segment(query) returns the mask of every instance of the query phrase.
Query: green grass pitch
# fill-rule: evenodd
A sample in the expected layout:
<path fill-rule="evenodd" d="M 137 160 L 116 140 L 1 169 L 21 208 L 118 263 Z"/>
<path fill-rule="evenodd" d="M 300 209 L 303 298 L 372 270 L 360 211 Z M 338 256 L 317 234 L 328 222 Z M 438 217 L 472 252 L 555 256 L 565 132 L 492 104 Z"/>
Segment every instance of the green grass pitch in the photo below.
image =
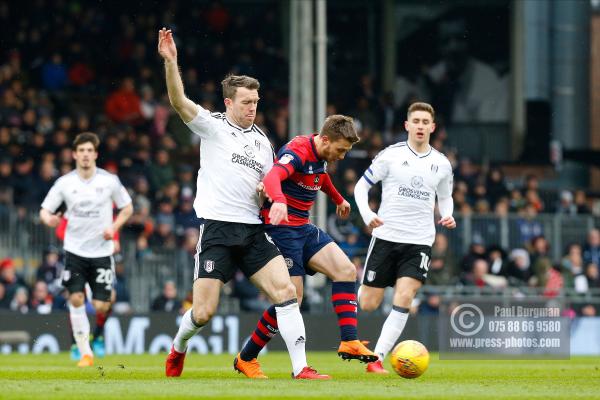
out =
<path fill-rule="evenodd" d="M 273 352 L 261 357 L 263 369 L 270 379 L 260 381 L 248 379 L 232 370 L 232 355 L 188 355 L 182 378 L 164 378 L 164 355 L 109 356 L 96 360 L 96 366 L 79 370 L 66 353 L 57 355 L 0 355 L 0 399 L 183 399 L 198 398 L 241 399 L 362 399 L 366 398 L 431 399 L 470 399 L 493 398 L 514 399 L 599 398 L 600 357 L 575 357 L 570 360 L 554 361 L 451 361 L 439 360 L 437 354 L 432 354 L 429 370 L 418 379 L 408 380 L 392 374 L 385 376 L 366 375 L 363 364 L 356 361 L 344 362 L 333 352 L 313 352 L 308 354 L 309 363 L 321 372 L 332 375 L 332 381 L 294 381 L 290 379 L 290 362 L 286 353 Z"/>

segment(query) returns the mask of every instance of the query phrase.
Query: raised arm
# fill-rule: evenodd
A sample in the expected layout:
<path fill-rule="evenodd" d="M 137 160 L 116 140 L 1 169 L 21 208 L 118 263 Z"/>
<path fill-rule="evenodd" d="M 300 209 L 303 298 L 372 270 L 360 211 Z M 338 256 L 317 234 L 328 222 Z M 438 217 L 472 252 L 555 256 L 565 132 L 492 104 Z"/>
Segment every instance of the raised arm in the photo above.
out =
<path fill-rule="evenodd" d="M 192 101 L 185 96 L 183 84 L 177 62 L 177 51 L 172 32 L 163 27 L 159 32 L 158 39 L 158 52 L 164 60 L 165 66 L 165 73 L 168 96 L 171 104 L 176 111 L 180 116 L 184 122 L 188 123 L 194 119 L 198 112 L 198 106 Z"/>

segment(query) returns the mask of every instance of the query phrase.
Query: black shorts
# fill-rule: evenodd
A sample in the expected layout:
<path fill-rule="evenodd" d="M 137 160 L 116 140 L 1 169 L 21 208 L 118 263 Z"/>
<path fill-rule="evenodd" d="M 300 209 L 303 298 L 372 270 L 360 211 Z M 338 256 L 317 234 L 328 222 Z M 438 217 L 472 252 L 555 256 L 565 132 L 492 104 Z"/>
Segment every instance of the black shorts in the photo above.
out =
<path fill-rule="evenodd" d="M 225 283 L 231 279 L 238 268 L 248 277 L 252 276 L 274 258 L 281 254 L 269 235 L 265 231 L 263 224 L 248 224 L 219 221 L 205 219 L 200 227 L 200 233 L 195 260 L 194 281 L 199 278 L 211 278 L 218 279 Z"/>
<path fill-rule="evenodd" d="M 112 256 L 93 258 L 82 257 L 66 251 L 65 260 L 65 267 L 62 277 L 62 283 L 64 287 L 68 289 L 69 293 L 84 292 L 86 281 L 92 290 L 92 299 L 103 301 L 110 301 L 114 278 L 114 264 Z"/>
<path fill-rule="evenodd" d="M 372 237 L 365 263 L 364 272 L 362 283 L 367 286 L 382 288 L 389 286 L 394 286 L 398 278 L 405 277 L 410 277 L 425 283 L 430 262 L 431 254 L 431 247 L 424 245 L 397 243 L 384 240 L 378 238 Z"/>

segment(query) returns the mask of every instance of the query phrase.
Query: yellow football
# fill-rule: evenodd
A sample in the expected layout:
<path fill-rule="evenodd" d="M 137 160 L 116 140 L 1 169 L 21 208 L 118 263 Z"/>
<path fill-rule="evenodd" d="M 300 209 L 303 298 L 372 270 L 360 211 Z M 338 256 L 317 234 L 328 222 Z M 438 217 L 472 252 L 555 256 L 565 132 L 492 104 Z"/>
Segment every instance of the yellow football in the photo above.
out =
<path fill-rule="evenodd" d="M 427 370 L 429 363 L 429 353 L 426 347 L 418 341 L 412 340 L 406 340 L 398 344 L 391 353 L 391 365 L 395 372 L 402 377 L 410 379 L 416 378 L 422 375 Z"/>

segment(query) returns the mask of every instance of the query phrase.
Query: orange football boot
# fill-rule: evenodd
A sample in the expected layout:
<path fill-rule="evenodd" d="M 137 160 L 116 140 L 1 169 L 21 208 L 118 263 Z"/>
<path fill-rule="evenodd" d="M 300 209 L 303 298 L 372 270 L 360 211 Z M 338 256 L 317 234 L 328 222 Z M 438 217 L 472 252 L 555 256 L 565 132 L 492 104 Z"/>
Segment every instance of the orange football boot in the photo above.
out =
<path fill-rule="evenodd" d="M 242 373 L 247 377 L 253 379 L 269 379 L 263 372 L 260 367 L 260 365 L 256 358 L 251 359 L 253 360 L 248 361 L 242 360 L 239 352 L 234 360 L 234 369 L 240 373 Z"/>
<path fill-rule="evenodd" d="M 378 356 L 368 349 L 361 341 L 357 340 L 353 340 L 351 341 L 342 341 L 338 349 L 338 354 L 342 359 L 347 360 L 356 359 L 364 363 L 369 363 L 374 362 L 378 360 Z"/>

